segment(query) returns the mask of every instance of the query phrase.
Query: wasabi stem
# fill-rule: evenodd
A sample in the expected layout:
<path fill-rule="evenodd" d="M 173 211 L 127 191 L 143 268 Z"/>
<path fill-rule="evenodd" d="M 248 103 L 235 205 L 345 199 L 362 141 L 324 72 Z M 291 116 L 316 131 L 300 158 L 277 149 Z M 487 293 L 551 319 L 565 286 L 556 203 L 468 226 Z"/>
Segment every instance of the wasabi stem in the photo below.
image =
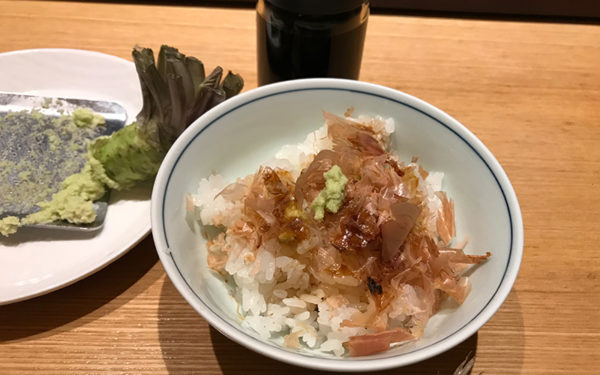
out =
<path fill-rule="evenodd" d="M 156 65 L 152 49 L 135 47 L 132 54 L 140 81 L 143 99 L 143 107 L 138 115 L 135 123 L 120 130 L 109 137 L 97 139 L 90 144 L 91 156 L 97 159 L 103 166 L 107 176 L 114 182 L 110 187 L 114 189 L 127 189 L 139 182 L 149 180 L 155 176 L 162 160 L 170 147 L 181 133 L 197 118 L 209 109 L 240 92 L 243 86 L 243 81 L 241 77 L 230 72 L 222 79 L 223 71 L 221 67 L 217 67 L 206 77 L 202 61 L 192 57 L 187 57 L 175 48 L 162 45 Z"/>

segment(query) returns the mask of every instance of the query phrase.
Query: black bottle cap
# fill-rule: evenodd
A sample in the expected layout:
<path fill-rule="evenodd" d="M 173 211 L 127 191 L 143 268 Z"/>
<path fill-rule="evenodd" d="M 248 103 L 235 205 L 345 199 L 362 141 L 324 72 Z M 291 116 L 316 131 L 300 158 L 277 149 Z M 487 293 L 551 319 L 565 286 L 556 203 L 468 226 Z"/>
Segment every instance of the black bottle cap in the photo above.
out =
<path fill-rule="evenodd" d="M 364 3 L 368 3 L 368 0 L 265 0 L 265 2 L 287 11 L 293 12 L 305 15 L 319 16 L 320 15 L 329 15 L 347 12 L 356 9 Z"/>

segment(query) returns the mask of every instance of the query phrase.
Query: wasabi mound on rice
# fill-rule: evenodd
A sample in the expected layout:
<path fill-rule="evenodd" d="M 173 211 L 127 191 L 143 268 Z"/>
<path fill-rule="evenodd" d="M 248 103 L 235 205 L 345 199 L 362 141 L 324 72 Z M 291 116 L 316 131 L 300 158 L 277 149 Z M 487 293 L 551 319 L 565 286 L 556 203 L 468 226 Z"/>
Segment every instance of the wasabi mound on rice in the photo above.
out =
<path fill-rule="evenodd" d="M 216 174 L 201 181 L 197 193 L 188 197 L 202 224 L 220 227 L 224 231 L 207 243 L 209 268 L 236 282 L 235 296 L 243 319 L 242 323 L 264 337 L 291 348 L 307 347 L 334 356 L 361 356 L 387 350 L 392 345 L 418 339 L 442 300 L 449 297 L 462 304 L 470 290 L 469 280 L 460 273 L 470 265 L 482 262 L 491 255 L 467 255 L 462 251 L 463 245 L 453 245 L 455 232 L 453 203 L 441 189 L 442 173 L 427 173 L 414 159 L 408 163 L 401 162 L 389 148 L 389 136 L 394 130 L 393 119 L 339 117 L 325 112 L 325 126 L 308 135 L 302 144 L 284 146 L 274 159 L 263 164 L 256 173 L 229 184 Z"/>

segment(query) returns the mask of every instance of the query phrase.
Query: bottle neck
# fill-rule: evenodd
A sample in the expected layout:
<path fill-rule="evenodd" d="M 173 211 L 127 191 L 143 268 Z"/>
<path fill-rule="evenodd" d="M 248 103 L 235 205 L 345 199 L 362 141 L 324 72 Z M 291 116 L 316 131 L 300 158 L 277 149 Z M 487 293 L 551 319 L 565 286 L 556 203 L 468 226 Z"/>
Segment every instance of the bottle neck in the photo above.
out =
<path fill-rule="evenodd" d="M 272 4 L 272 0 L 260 0 L 257 4 L 257 14 L 268 24 L 270 24 L 279 29 L 285 29 L 294 33 L 316 33 L 341 34 L 355 29 L 367 21 L 369 14 L 369 6 L 367 1 L 361 1 L 357 7 L 341 13 L 326 15 L 301 14 L 284 9 Z"/>
<path fill-rule="evenodd" d="M 297 14 L 303 16 L 329 16 L 349 12 L 357 9 L 365 5 L 368 7 L 369 1 L 367 0 L 260 0 L 259 2 L 265 1 L 264 2 L 281 10 Z"/>

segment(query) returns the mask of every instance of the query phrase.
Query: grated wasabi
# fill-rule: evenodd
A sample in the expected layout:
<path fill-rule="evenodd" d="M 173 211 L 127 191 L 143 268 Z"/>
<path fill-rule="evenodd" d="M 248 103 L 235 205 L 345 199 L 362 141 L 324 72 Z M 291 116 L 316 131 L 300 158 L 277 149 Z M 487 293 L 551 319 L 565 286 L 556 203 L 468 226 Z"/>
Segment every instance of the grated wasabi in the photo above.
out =
<path fill-rule="evenodd" d="M 323 174 L 326 184 L 319 194 L 310 205 L 314 212 L 314 220 L 322 220 L 325 214 L 325 210 L 332 213 L 337 213 L 343 202 L 345 197 L 345 188 L 348 181 L 347 177 L 342 172 L 338 165 L 331 166 L 333 167 Z"/>

